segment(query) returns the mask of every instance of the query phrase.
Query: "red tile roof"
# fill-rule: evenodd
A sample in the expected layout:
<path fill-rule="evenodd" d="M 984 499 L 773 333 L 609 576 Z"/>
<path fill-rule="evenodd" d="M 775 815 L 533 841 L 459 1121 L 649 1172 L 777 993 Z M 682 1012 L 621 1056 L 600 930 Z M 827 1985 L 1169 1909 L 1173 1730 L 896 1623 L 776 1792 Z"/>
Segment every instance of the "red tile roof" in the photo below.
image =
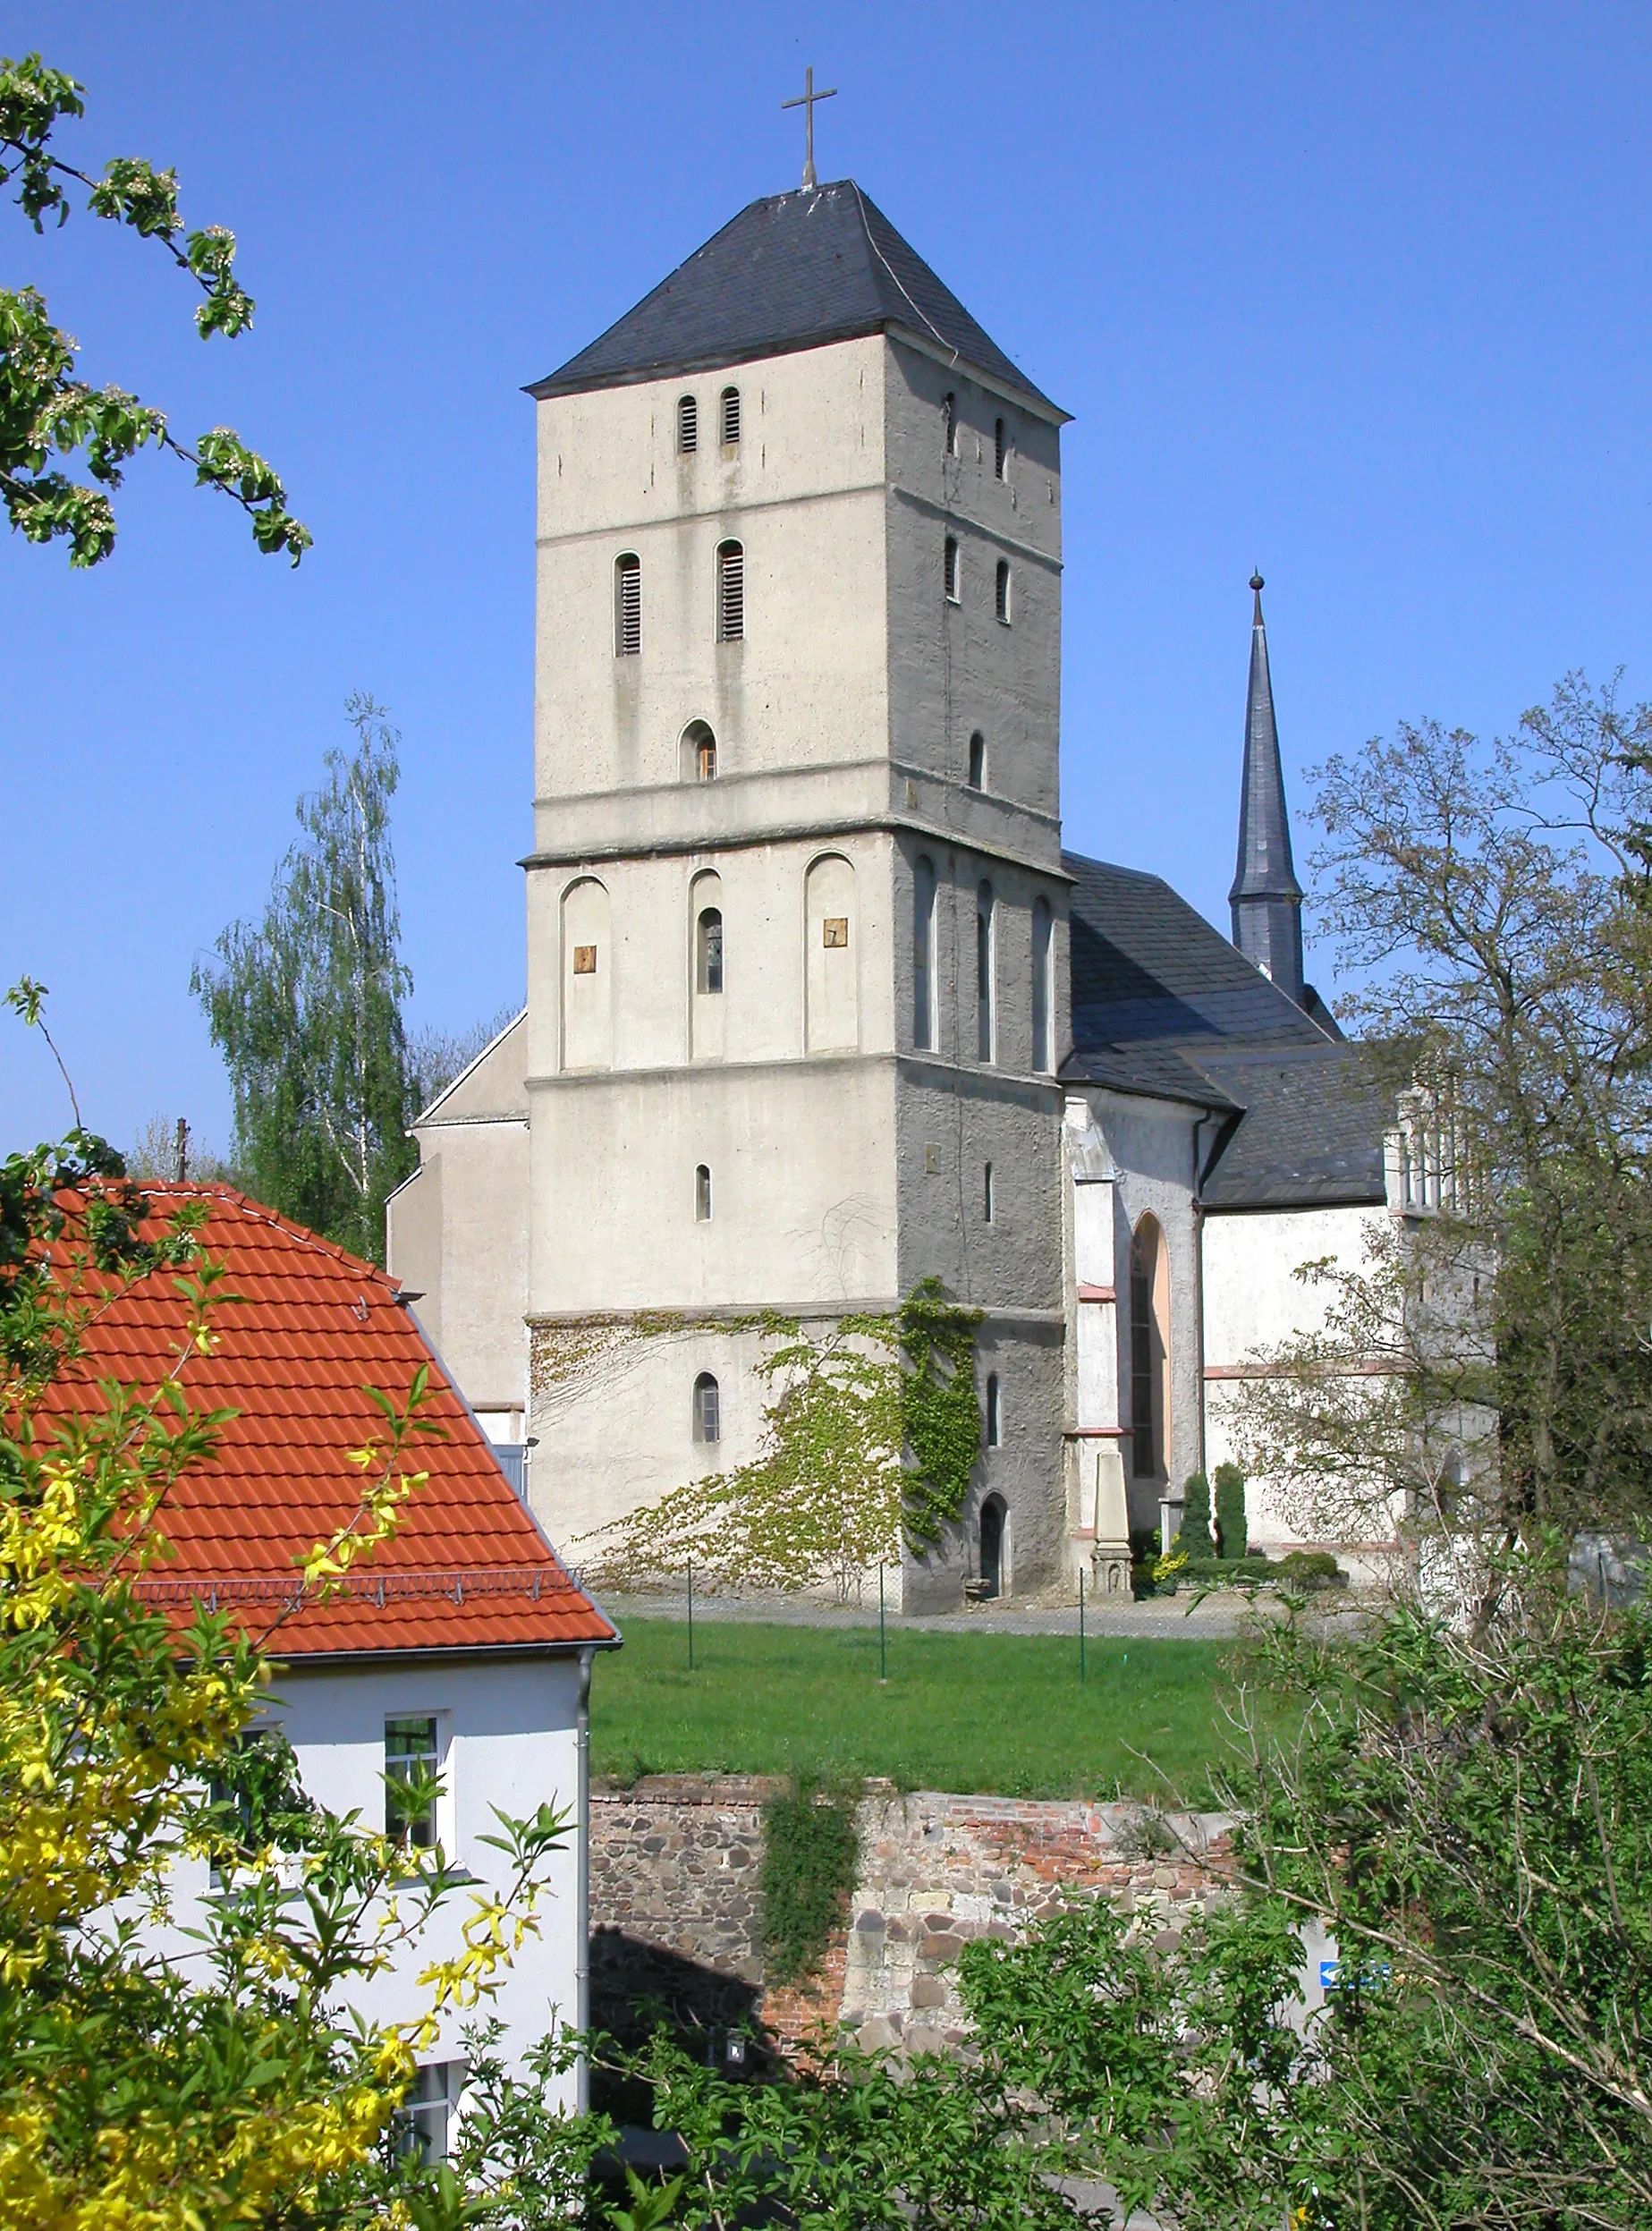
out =
<path fill-rule="evenodd" d="M 157 1564 L 142 1587 L 157 1602 L 183 1608 L 197 1597 L 239 1611 L 255 1635 L 284 1612 L 270 1646 L 283 1658 L 332 1652 L 572 1647 L 615 1641 L 614 1629 L 571 1580 L 503 1473 L 481 1430 L 448 1381 L 387 1275 L 225 1186 L 146 1185 L 153 1211 L 144 1235 L 162 1237 L 182 1203 L 205 1202 L 201 1249 L 228 1268 L 210 1321 L 218 1343 L 211 1355 L 191 1358 L 182 1380 L 192 1407 L 238 1412 L 222 1429 L 216 1456 L 185 1473 L 168 1497 L 162 1525 L 176 1556 Z M 386 1423 L 364 1390 L 371 1385 L 402 1404 L 420 1363 L 428 1364 L 430 1394 L 421 1413 L 440 1422 L 445 1436 L 411 1441 L 404 1467 L 430 1475 L 402 1506 L 395 1535 L 352 1567 L 341 1590 L 325 1601 L 299 1585 L 304 1555 L 349 1521 L 358 1506 L 362 1475 L 346 1456 Z M 182 1345 L 189 1309 L 170 1272 L 143 1278 L 93 1319 L 80 1362 L 55 1387 L 63 1412 L 100 1405 L 99 1378 L 152 1388 Z"/>

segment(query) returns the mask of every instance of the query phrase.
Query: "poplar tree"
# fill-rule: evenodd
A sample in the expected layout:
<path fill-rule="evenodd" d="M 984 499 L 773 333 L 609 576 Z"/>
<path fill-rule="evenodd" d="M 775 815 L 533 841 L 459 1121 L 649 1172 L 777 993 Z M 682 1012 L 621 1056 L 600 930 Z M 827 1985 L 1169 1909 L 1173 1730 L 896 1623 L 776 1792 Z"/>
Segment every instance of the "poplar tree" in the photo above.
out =
<path fill-rule="evenodd" d="M 277 868 L 261 922 L 235 921 L 216 941 L 217 965 L 198 965 L 191 980 L 230 1073 L 234 1113 L 233 1160 L 255 1197 L 371 1261 L 384 1260 L 385 1198 L 413 1166 L 417 1152 L 406 1132 L 416 1096 L 402 1007 L 412 980 L 402 959 L 389 810 L 398 777 L 398 734 L 370 695 L 354 692 L 345 705 L 355 735 L 354 751 L 326 753 L 326 783 L 296 808 L 301 832 Z"/>

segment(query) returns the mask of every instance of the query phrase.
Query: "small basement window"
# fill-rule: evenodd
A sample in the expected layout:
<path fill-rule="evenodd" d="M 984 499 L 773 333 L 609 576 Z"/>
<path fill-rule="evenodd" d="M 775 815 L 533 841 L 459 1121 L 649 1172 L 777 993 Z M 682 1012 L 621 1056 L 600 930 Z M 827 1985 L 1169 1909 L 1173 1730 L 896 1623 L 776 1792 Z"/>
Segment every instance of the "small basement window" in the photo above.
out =
<path fill-rule="evenodd" d="M 741 437 L 741 396 L 738 387 L 729 386 L 723 391 L 720 400 L 720 417 L 721 440 L 724 449 L 737 445 Z"/>
<path fill-rule="evenodd" d="M 681 454 L 695 454 L 698 445 L 698 408 L 696 397 L 690 393 L 680 396 L 678 406 L 678 448 Z"/>
<path fill-rule="evenodd" d="M 744 626 L 743 575 L 743 547 L 738 541 L 727 541 L 719 546 L 716 554 L 716 635 L 719 641 L 743 640 Z"/>
<path fill-rule="evenodd" d="M 640 649 L 640 561 L 635 555 L 624 554 L 615 561 L 615 581 L 614 652 L 619 657 L 638 657 Z"/>

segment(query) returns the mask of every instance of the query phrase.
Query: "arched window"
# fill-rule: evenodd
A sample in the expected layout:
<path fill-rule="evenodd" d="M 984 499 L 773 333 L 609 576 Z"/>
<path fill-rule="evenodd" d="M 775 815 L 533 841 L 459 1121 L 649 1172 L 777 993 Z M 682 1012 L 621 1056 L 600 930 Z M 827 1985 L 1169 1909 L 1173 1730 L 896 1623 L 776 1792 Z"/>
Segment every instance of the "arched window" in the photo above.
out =
<path fill-rule="evenodd" d="M 614 652 L 619 657 L 639 656 L 640 649 L 640 561 L 634 554 L 624 554 L 616 559 L 614 572 Z"/>
<path fill-rule="evenodd" d="M 710 1373 L 701 1373 L 695 1380 L 693 1391 L 692 1426 L 694 1441 L 702 1444 L 717 1444 L 721 1439 L 720 1394 L 717 1379 Z"/>
<path fill-rule="evenodd" d="M 703 1164 L 697 1166 L 695 1186 L 695 1210 L 697 1221 L 710 1221 L 712 1217 L 712 1192 L 711 1173 L 708 1166 Z"/>
<path fill-rule="evenodd" d="M 1049 902 L 1041 896 L 1035 901 L 1032 916 L 1032 1065 L 1035 1072 L 1046 1073 L 1054 1066 L 1051 1053 L 1052 1035 L 1053 915 Z"/>
<path fill-rule="evenodd" d="M 986 1422 L 986 1444 L 990 1449 L 1001 1446 L 1002 1431 L 1000 1382 L 997 1373 L 990 1373 L 987 1378 Z"/>
<path fill-rule="evenodd" d="M 696 954 L 696 989 L 701 996 L 720 996 L 724 989 L 723 916 L 719 909 L 707 906 L 699 914 L 697 925 Z"/>
<path fill-rule="evenodd" d="M 1167 1254 L 1161 1229 L 1152 1216 L 1143 1216 L 1132 1239 L 1131 1263 L 1131 1458 L 1133 1474 L 1141 1479 L 1167 1479 L 1169 1472 L 1169 1280 Z"/>
<path fill-rule="evenodd" d="M 743 570 L 743 548 L 738 540 L 722 543 L 716 550 L 716 633 L 718 641 L 743 640 L 744 626 Z"/>
<path fill-rule="evenodd" d="M 737 445 L 741 436 L 741 396 L 738 387 L 730 386 L 723 390 L 720 399 L 720 429 L 722 445 L 726 448 Z"/>
<path fill-rule="evenodd" d="M 955 394 L 950 391 L 944 396 L 942 404 L 943 417 L 944 454 L 949 460 L 957 454 L 956 445 L 957 437 Z"/>
<path fill-rule="evenodd" d="M 984 1599 L 994 1599 L 1007 1592 L 1009 1578 L 1009 1536 L 1008 1512 L 1001 1497 L 990 1495 L 982 1505 L 979 1522 L 979 1563 L 980 1593 Z"/>
<path fill-rule="evenodd" d="M 934 1005 L 934 957 L 936 874 L 933 863 L 927 855 L 919 855 L 914 865 L 913 893 L 913 1044 L 917 1049 L 933 1049 L 935 1040 Z"/>
<path fill-rule="evenodd" d="M 686 393 L 679 398 L 677 409 L 678 446 L 680 454 L 687 454 L 695 453 L 698 445 L 698 409 L 696 396 Z"/>
<path fill-rule="evenodd" d="M 1006 431 L 1004 420 L 1000 416 L 995 421 L 995 460 L 994 468 L 995 479 L 1003 480 L 1005 476 L 1006 451 Z"/>
<path fill-rule="evenodd" d="M 990 1063 L 994 1057 L 994 990 L 995 942 L 994 896 L 990 882 L 983 881 L 978 889 L 977 933 L 978 1052 L 980 1062 Z"/>
<path fill-rule="evenodd" d="M 855 1049 L 859 1041 L 858 1005 L 858 941 L 855 932 L 855 874 L 851 861 L 840 855 L 826 855 L 810 863 L 805 878 L 805 1045 L 809 1054 Z"/>
<path fill-rule="evenodd" d="M 985 774 L 985 741 L 983 733 L 976 730 L 970 738 L 968 765 L 968 783 L 970 787 L 978 790 L 984 788 Z"/>
<path fill-rule="evenodd" d="M 704 782 L 715 779 L 717 772 L 717 747 L 716 736 L 709 725 L 702 720 L 696 720 L 690 723 L 682 734 L 682 776 L 683 780 Z"/>
<path fill-rule="evenodd" d="M 995 600 L 995 615 L 999 622 L 1009 625 L 1012 618 L 1011 589 L 1011 569 L 1007 560 L 1000 560 L 996 565 Z"/>
<path fill-rule="evenodd" d="M 955 538 L 947 535 L 944 541 L 944 589 L 946 600 L 955 605 L 961 598 L 959 548 Z"/>
<path fill-rule="evenodd" d="M 606 1068 L 611 1065 L 613 1049 L 612 997 L 613 958 L 609 893 L 599 881 L 587 877 L 569 885 L 562 898 L 562 1066 L 571 1071 Z"/>

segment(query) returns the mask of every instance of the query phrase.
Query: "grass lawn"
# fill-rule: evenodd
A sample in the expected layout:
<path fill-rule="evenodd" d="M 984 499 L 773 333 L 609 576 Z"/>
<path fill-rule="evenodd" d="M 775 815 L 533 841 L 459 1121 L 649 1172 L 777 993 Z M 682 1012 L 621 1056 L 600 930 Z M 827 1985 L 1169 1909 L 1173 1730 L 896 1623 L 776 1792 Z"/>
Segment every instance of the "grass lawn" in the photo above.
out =
<path fill-rule="evenodd" d="M 1222 1641 L 1091 1640 L 1080 1684 L 1076 1639 L 894 1631 L 888 1639 L 888 1682 L 879 1685 L 877 1631 L 705 1622 L 694 1626 L 695 1670 L 688 1671 L 685 1623 L 633 1616 L 624 1623 L 624 1648 L 597 1659 L 592 1685 L 592 1770 L 628 1780 L 647 1772 L 712 1771 L 890 1777 L 901 1786 L 1045 1796 L 1179 1794 L 1194 1803 L 1206 1798 L 1206 1774 L 1233 1736 L 1223 1710 L 1236 1686 L 1235 1645 Z"/>

